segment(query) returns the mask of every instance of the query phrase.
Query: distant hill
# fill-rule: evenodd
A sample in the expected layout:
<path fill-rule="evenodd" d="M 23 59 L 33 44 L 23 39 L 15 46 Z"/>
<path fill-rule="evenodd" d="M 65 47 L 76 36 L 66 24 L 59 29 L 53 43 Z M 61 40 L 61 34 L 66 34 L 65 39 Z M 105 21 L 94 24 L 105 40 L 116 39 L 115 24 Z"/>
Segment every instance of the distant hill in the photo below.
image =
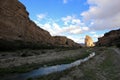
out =
<path fill-rule="evenodd" d="M 85 47 L 85 44 L 83 43 L 78 43 L 83 47 Z"/>

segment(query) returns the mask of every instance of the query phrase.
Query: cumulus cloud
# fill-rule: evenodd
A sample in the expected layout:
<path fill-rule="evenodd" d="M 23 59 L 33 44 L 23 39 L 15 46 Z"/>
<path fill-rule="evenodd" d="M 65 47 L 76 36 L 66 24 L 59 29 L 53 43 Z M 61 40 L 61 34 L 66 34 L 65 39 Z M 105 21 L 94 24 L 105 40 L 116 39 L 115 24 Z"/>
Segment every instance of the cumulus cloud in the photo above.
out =
<path fill-rule="evenodd" d="M 57 20 L 50 19 L 47 17 L 44 19 L 48 19 L 46 20 L 47 22 L 46 23 L 42 23 L 42 21 L 38 20 L 34 20 L 37 25 L 46 30 L 49 31 L 52 36 L 56 36 L 57 35 L 62 36 L 66 36 L 71 38 L 69 39 L 75 40 L 73 41 L 78 42 L 82 41 L 83 43 L 83 39 L 80 39 L 79 36 L 75 37 L 72 36 L 74 35 L 75 36 L 83 33 L 89 30 L 89 28 L 83 23 L 82 23 L 80 19 L 75 17 L 76 16 L 65 16 L 67 17 L 62 17 L 62 18 L 56 21 Z M 59 22 L 62 22 L 63 24 L 62 26 Z M 49 19 L 49 22 L 48 20 Z"/>
<path fill-rule="evenodd" d="M 37 17 L 38 20 L 41 20 L 45 18 L 46 16 L 46 14 L 38 14 Z"/>
<path fill-rule="evenodd" d="M 59 35 L 64 35 L 65 37 L 65 34 L 72 35 L 81 34 L 85 32 L 83 31 L 86 31 L 90 28 L 86 27 L 81 27 L 73 25 L 65 26 L 61 27 L 58 23 L 52 22 L 54 23 L 47 23 L 43 24 L 37 23 L 40 27 L 48 31 L 49 31 L 52 36 Z"/>
<path fill-rule="evenodd" d="M 84 32 L 89 30 L 89 28 L 85 26 L 85 24 L 81 22 L 81 20 L 73 16 L 65 16 L 67 17 L 62 17 L 59 21 L 63 22 L 65 24 L 63 26 L 58 23 L 59 22 L 53 21 L 53 19 L 48 22 L 44 23 L 42 23 L 38 20 L 39 21 L 35 21 L 37 25 L 46 30 L 50 32 L 50 34 L 54 36 L 54 35 L 58 35 L 71 34 L 69 35 L 73 34 L 72 35 L 80 34 L 84 33 Z"/>
<path fill-rule="evenodd" d="M 81 23 L 80 19 L 72 19 L 72 24 L 81 24 Z"/>
<path fill-rule="evenodd" d="M 71 30 L 70 33 L 73 34 L 81 34 L 82 32 L 82 30 L 80 29 L 73 29 L 75 30 Z"/>
<path fill-rule="evenodd" d="M 91 31 L 90 34 L 96 34 L 96 32 L 95 31 Z"/>
<path fill-rule="evenodd" d="M 73 19 L 75 18 L 72 16 L 68 16 L 66 17 L 62 17 L 62 19 L 61 19 L 64 23 L 64 25 L 68 25 L 69 22 Z"/>
<path fill-rule="evenodd" d="M 67 17 L 62 17 L 62 19 L 61 19 L 64 23 L 64 25 L 75 24 L 76 24 L 78 25 L 83 24 L 80 19 L 79 19 L 74 16 L 65 16 Z"/>
<path fill-rule="evenodd" d="M 95 29 L 96 30 L 112 29 L 119 28 L 120 26 L 120 3 L 119 5 L 120 1 L 120 0 L 89 0 L 86 2 L 90 5 L 89 10 L 85 11 L 86 12 L 81 13 L 81 17 L 82 15 L 85 21 L 91 21 L 91 25 L 90 23 L 91 28 Z"/>
<path fill-rule="evenodd" d="M 81 22 L 82 21 L 74 16 L 65 16 L 67 17 L 62 17 L 61 19 L 64 23 L 65 26 L 68 26 L 64 28 L 65 30 L 72 34 L 79 34 L 84 33 L 84 32 L 89 30 L 88 26 L 87 28 L 85 24 Z"/>

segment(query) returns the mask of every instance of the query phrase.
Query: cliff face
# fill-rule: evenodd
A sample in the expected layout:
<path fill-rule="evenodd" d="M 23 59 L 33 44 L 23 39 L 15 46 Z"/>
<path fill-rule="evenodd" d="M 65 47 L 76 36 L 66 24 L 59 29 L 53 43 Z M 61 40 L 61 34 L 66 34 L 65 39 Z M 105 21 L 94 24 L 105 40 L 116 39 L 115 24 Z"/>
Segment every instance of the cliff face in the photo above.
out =
<path fill-rule="evenodd" d="M 120 48 L 119 44 L 120 46 L 120 29 L 116 30 L 113 30 L 109 32 L 104 34 L 104 36 L 100 38 L 98 38 L 98 42 L 95 44 L 98 46 L 119 46 Z"/>
<path fill-rule="evenodd" d="M 91 37 L 87 35 L 86 34 L 85 41 L 85 46 L 87 47 L 91 47 L 95 46 Z"/>
<path fill-rule="evenodd" d="M 33 47 L 40 46 L 38 47 L 49 46 L 54 46 L 55 39 L 52 37 L 51 36 L 48 31 L 46 31 L 37 26 L 34 22 L 30 20 L 28 16 L 29 16 L 29 14 L 26 10 L 26 9 L 23 4 L 22 4 L 17 0 L 0 0 L 0 45 L 1 43 L 0 47 L 2 50 L 2 48 L 4 49 L 15 48 L 19 47 L 17 48 Z"/>
<path fill-rule="evenodd" d="M 29 15 L 25 8 L 21 3 L 16 0 L 11 0 L 13 1 L 7 0 L 1 0 L 0 3 L 0 37 L 8 40 L 14 39 L 17 40 L 30 41 L 34 42 L 32 41 L 43 41 L 43 38 L 45 42 L 50 39 L 51 36 L 50 35 L 48 32 L 42 29 L 35 25 L 35 23 L 31 21 L 30 20 L 28 16 Z M 38 37 L 39 36 L 41 37 Z"/>

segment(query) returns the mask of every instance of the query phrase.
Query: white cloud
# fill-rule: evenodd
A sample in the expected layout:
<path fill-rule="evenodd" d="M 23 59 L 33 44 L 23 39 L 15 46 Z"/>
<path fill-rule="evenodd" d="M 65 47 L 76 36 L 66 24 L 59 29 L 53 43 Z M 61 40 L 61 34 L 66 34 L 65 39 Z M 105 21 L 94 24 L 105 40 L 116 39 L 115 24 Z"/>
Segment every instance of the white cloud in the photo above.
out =
<path fill-rule="evenodd" d="M 76 29 L 71 30 L 70 33 L 73 34 L 81 34 L 82 33 L 82 29 L 76 27 Z"/>
<path fill-rule="evenodd" d="M 93 38 L 98 38 L 103 36 L 105 34 L 95 34 L 94 33 Z"/>
<path fill-rule="evenodd" d="M 89 30 L 88 26 L 87 28 L 85 24 L 81 22 L 82 21 L 74 16 L 67 16 L 65 17 L 60 18 L 62 19 L 57 20 L 57 21 L 50 18 L 50 20 L 48 17 L 44 19 L 47 19 L 47 22 L 46 23 L 42 23 L 42 21 L 40 20 L 35 20 L 37 21 L 34 20 L 37 25 L 46 30 L 49 31 L 52 36 L 57 36 L 55 35 L 64 36 L 68 36 L 66 37 L 70 36 L 69 37 L 71 36 L 73 41 L 74 40 L 76 42 L 81 42 L 79 43 L 83 42 L 83 39 L 80 39 L 79 36 L 75 37 L 72 37 L 73 34 L 75 36 L 81 34 Z M 66 24 L 67 25 L 62 25 L 58 22 L 62 22 Z"/>
<path fill-rule="evenodd" d="M 75 18 L 72 16 L 68 16 L 66 17 L 62 17 L 61 19 L 64 23 L 64 25 L 68 25 L 69 22 L 73 19 Z"/>
<path fill-rule="evenodd" d="M 38 20 L 41 20 L 45 18 L 46 16 L 46 14 L 38 14 L 37 16 Z"/>
<path fill-rule="evenodd" d="M 80 19 L 75 17 L 76 16 L 65 16 L 67 17 L 62 17 L 61 19 L 64 23 L 65 26 L 73 25 L 77 26 L 84 27 L 85 25 Z"/>
<path fill-rule="evenodd" d="M 81 23 L 80 19 L 72 19 L 72 24 L 80 24 Z"/>
<path fill-rule="evenodd" d="M 82 27 L 82 30 L 87 31 L 90 29 L 87 27 Z"/>
<path fill-rule="evenodd" d="M 78 43 L 84 43 L 84 39 L 86 38 L 79 36 L 80 37 L 72 36 L 67 36 L 67 38 L 71 39 Z"/>
<path fill-rule="evenodd" d="M 82 13 L 81 12 L 81 16 L 83 16 L 84 20 L 87 21 L 92 21 L 90 25 L 92 29 L 98 30 L 111 29 L 119 28 L 120 26 L 120 3 L 119 5 L 120 1 L 120 0 L 89 0 L 87 1 L 90 6 L 88 11 L 86 11 Z"/>
<path fill-rule="evenodd" d="M 63 2 L 65 5 L 68 1 L 69 0 L 63 0 Z"/>
<path fill-rule="evenodd" d="M 96 34 L 96 32 L 95 31 L 91 31 L 90 34 Z"/>
<path fill-rule="evenodd" d="M 84 32 L 89 30 L 88 26 L 87 28 L 85 24 L 81 22 L 82 21 L 74 16 L 67 16 L 65 18 L 64 16 L 61 20 L 65 23 L 63 24 L 68 27 L 64 27 L 67 28 L 65 30 L 72 34 L 80 34 Z"/>

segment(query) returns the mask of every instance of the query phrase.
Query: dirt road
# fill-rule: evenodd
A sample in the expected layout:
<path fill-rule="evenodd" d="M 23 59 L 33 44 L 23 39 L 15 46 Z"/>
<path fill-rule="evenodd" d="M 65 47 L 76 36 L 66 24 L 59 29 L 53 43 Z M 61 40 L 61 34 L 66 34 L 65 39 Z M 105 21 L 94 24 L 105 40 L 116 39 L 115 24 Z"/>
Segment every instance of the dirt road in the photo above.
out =
<path fill-rule="evenodd" d="M 112 48 L 119 56 L 120 54 L 120 49 L 118 48 Z"/>

